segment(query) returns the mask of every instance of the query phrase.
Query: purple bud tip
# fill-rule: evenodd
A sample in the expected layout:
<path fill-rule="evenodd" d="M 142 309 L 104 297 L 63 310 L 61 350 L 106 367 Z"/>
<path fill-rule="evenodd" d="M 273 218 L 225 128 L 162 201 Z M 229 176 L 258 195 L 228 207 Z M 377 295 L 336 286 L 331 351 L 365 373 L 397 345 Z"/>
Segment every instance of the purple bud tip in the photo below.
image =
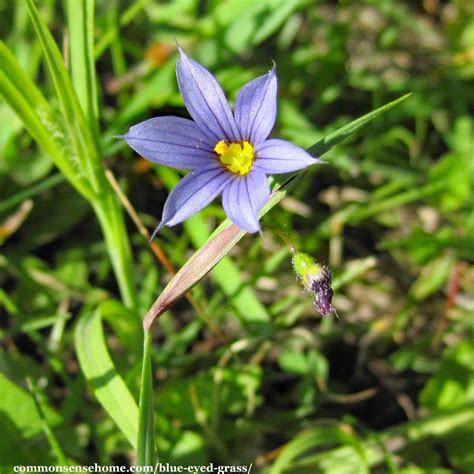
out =
<path fill-rule="evenodd" d="M 314 307 L 321 315 L 326 316 L 336 311 L 332 305 L 333 290 L 332 289 L 332 277 L 330 272 L 325 268 L 318 274 L 316 278 L 312 278 L 310 284 L 311 291 L 315 298 L 313 303 Z"/>

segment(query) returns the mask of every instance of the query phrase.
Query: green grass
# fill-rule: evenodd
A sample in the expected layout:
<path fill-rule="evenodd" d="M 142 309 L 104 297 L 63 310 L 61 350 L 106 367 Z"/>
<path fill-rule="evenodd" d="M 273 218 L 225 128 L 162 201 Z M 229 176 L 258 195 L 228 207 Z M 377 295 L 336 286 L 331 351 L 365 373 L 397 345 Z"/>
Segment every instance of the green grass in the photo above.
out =
<path fill-rule="evenodd" d="M 103 0 L 0 2 L 0 94 L 0 305 L 1 311 L 0 456 L 2 472 L 10 472 L 13 465 L 121 465 L 167 463 L 179 465 L 251 465 L 254 472 L 283 473 L 346 472 L 441 473 L 474 471 L 474 459 L 469 441 L 474 435 L 473 331 L 474 161 L 474 69 L 473 52 L 474 10 L 469 2 L 324 2 L 269 0 L 107 2 Z M 175 79 L 176 42 L 218 76 L 232 103 L 240 87 L 276 64 L 279 83 L 279 114 L 274 134 L 322 156 L 326 163 L 296 176 L 271 181 L 276 192 L 262 213 L 262 235 L 234 231 L 217 201 L 181 225 L 163 229 L 156 238 L 161 261 L 131 220 L 104 172 L 110 168 L 141 220 L 151 231 L 156 226 L 166 197 L 182 176 L 179 172 L 147 163 L 114 136 L 143 120 L 158 115 L 187 115 Z M 331 269 L 339 318 L 318 316 L 291 269 L 290 253 L 274 228 L 284 232 L 299 251 L 309 253 Z M 159 315 L 144 338 L 142 321 L 155 301 Z M 162 264 L 163 258 L 179 271 L 175 278 Z"/>

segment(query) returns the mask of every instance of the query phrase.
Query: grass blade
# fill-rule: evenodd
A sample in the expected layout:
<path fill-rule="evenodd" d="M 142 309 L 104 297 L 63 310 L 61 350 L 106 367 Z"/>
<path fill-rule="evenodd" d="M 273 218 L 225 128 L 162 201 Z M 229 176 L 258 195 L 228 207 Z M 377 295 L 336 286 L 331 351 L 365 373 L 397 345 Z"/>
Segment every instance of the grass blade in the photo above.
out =
<path fill-rule="evenodd" d="M 28 10 L 45 57 L 47 67 L 54 86 L 61 110 L 67 135 L 70 139 L 82 170 L 87 176 L 94 190 L 99 194 L 101 186 L 100 178 L 102 173 L 97 144 L 94 139 L 88 126 L 82 109 L 79 102 L 70 77 L 58 47 L 49 30 L 41 18 L 33 0 L 27 0 Z"/>
<path fill-rule="evenodd" d="M 386 460 L 386 447 L 392 446 L 391 452 L 395 453 L 401 451 L 408 446 L 428 440 L 434 442 L 455 432 L 462 427 L 472 426 L 474 422 L 474 405 L 470 403 L 459 408 L 450 410 L 436 412 L 424 418 L 399 425 L 385 431 L 377 436 L 377 440 L 369 439 L 363 442 L 362 446 L 367 464 L 372 468 L 379 465 Z M 340 472 L 348 466 L 359 468 L 361 459 L 359 453 L 350 446 L 345 445 L 340 447 L 324 451 L 320 453 L 308 456 L 300 461 L 294 468 L 304 470 L 310 469 L 314 472 Z"/>
<path fill-rule="evenodd" d="M 141 466 L 154 465 L 156 461 L 155 457 L 155 436 L 154 419 L 153 396 L 152 372 L 151 359 L 151 333 L 145 330 L 144 335 L 144 346 L 141 381 L 139 408 L 137 450 L 137 464 Z"/>
<path fill-rule="evenodd" d="M 39 419 L 40 417 L 43 432 L 48 441 L 49 444 L 56 457 L 57 461 L 60 465 L 67 465 L 68 463 L 67 458 L 62 449 L 54 432 L 49 424 L 44 412 L 43 403 L 39 393 L 38 389 L 31 379 L 29 377 L 27 381 L 37 412 Z"/>
<path fill-rule="evenodd" d="M 317 426 L 302 433 L 291 440 L 281 451 L 277 459 L 270 469 L 269 474 L 280 474 L 292 466 L 295 460 L 299 458 L 304 453 L 324 445 L 341 443 L 353 449 L 354 454 L 359 454 L 357 460 L 358 472 L 362 474 L 368 472 L 364 457 L 364 453 L 361 442 L 352 431 L 350 426 L 330 421 L 322 423 Z"/>
<path fill-rule="evenodd" d="M 94 194 L 85 176 L 77 172 L 77 165 L 66 152 L 66 139 L 63 135 L 61 128 L 57 123 L 49 104 L 33 82 L 18 63 L 15 57 L 2 41 L 0 43 L 0 80 L 2 84 L 2 94 L 6 101 L 22 121 L 28 131 L 35 140 L 51 158 L 56 165 L 78 191 L 82 195 L 89 200 L 94 199 Z"/>
<path fill-rule="evenodd" d="M 94 133 L 98 133 L 98 118 L 99 116 L 97 94 L 94 53 L 94 0 L 79 0 L 77 1 L 65 1 L 70 37 L 71 63 L 71 72 L 74 86 L 80 103 L 88 119 L 90 125 L 92 125 Z"/>
<path fill-rule="evenodd" d="M 87 313 L 80 318 L 75 332 L 75 346 L 81 368 L 96 397 L 109 415 L 114 421 L 133 447 L 137 447 L 138 425 L 138 407 L 131 393 L 118 373 L 108 352 L 103 331 L 100 307 L 97 311 Z"/>
<path fill-rule="evenodd" d="M 128 307 L 136 307 L 137 296 L 131 278 L 132 259 L 130 245 L 125 227 L 121 210 L 114 194 L 106 178 L 102 162 L 97 138 L 87 121 L 78 99 L 68 72 L 65 67 L 60 51 L 50 32 L 40 16 L 32 0 L 27 0 L 27 7 L 37 35 L 40 41 L 49 73 L 52 79 L 63 117 L 65 132 L 70 141 L 81 172 L 86 176 L 95 193 L 94 198 L 89 200 L 93 207 L 104 234 L 108 250 L 123 299 Z M 83 5 L 87 10 L 84 15 L 89 17 L 89 25 L 86 26 L 87 34 L 78 33 L 79 37 L 87 38 L 91 36 L 90 26 L 92 13 L 90 10 L 92 6 L 91 0 L 83 0 L 89 3 Z M 92 87 L 89 82 L 93 81 L 92 72 L 83 80 L 89 84 L 86 89 Z M 92 55 L 91 46 L 78 47 L 83 52 L 87 50 L 88 55 Z M 91 94 L 90 100 L 94 100 Z M 88 64 L 92 61 L 90 57 Z M 87 96 L 85 100 L 89 102 Z M 91 39 L 86 40 L 90 43 Z"/>
<path fill-rule="evenodd" d="M 24 201 L 33 197 L 44 191 L 44 190 L 51 189 L 60 184 L 64 182 L 65 179 L 63 175 L 59 173 L 55 173 L 57 174 L 52 175 L 27 189 L 21 191 L 12 196 L 0 203 L 0 214 L 19 205 Z"/>
<path fill-rule="evenodd" d="M 45 421 L 53 430 L 58 430 L 63 422 L 63 418 L 45 402 L 42 407 L 43 411 L 43 420 L 39 415 L 31 394 L 26 391 L 0 372 L 0 419 L 2 430 L 2 439 L 0 443 L 0 473 L 13 473 L 13 466 L 26 462 L 31 463 L 39 462 L 45 463 L 51 460 L 49 453 L 48 445 L 41 439 Z"/>
<path fill-rule="evenodd" d="M 401 97 L 376 109 L 369 113 L 353 121 L 327 136 L 306 150 L 315 156 L 320 156 L 330 150 L 334 146 L 339 143 L 359 129 L 377 117 L 408 98 L 413 94 L 409 93 Z"/>
<path fill-rule="evenodd" d="M 120 33 L 120 29 L 128 25 L 146 6 L 150 0 L 137 0 L 131 4 L 123 13 L 120 17 L 119 24 L 113 27 L 108 29 L 101 37 L 96 45 L 94 54 L 96 59 L 99 59 L 105 51 L 113 41 L 116 36 Z"/>

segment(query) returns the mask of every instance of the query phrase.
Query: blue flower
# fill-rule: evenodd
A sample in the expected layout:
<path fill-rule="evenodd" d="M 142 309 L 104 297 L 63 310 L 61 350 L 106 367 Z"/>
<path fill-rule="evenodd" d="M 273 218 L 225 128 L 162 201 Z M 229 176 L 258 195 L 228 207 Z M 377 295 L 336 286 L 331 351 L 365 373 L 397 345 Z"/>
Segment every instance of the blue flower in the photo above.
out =
<path fill-rule="evenodd" d="M 178 85 L 185 104 L 194 121 L 178 117 L 159 117 L 150 119 L 131 127 L 127 134 L 122 136 L 135 151 L 150 161 L 175 168 L 192 170 L 171 192 L 165 204 L 162 219 L 158 228 L 176 225 L 202 209 L 222 193 L 223 207 L 228 217 L 242 229 L 248 232 L 259 232 L 259 212 L 269 199 L 271 193 L 266 175 L 292 172 L 320 162 L 302 149 L 286 141 L 278 139 L 268 139 L 276 118 L 277 104 L 277 80 L 274 68 L 267 74 L 251 81 L 242 88 L 237 97 L 233 114 L 221 88 L 211 73 L 198 63 L 190 58 L 179 48 L 180 57 L 176 67 Z"/>

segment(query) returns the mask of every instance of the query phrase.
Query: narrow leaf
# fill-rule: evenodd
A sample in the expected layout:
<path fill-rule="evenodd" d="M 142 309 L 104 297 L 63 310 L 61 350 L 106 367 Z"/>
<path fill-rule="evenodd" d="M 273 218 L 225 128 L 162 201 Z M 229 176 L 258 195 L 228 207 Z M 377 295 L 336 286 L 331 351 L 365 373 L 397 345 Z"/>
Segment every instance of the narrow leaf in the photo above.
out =
<path fill-rule="evenodd" d="M 118 373 L 108 352 L 103 331 L 100 307 L 97 311 L 88 313 L 81 317 L 75 331 L 75 346 L 81 368 L 95 395 L 103 407 L 114 421 L 133 447 L 136 449 L 138 432 L 138 407 L 128 388 Z"/>
<path fill-rule="evenodd" d="M 66 1 L 68 24 L 70 35 L 71 67 L 71 72 L 74 85 L 79 101 L 87 117 L 89 122 L 93 127 L 96 133 L 98 129 L 98 108 L 94 52 L 94 0 L 79 0 L 75 1 Z"/>
<path fill-rule="evenodd" d="M 52 428 L 48 422 L 45 412 L 44 403 L 35 384 L 28 377 L 27 381 L 31 392 L 38 416 L 40 417 L 43 432 L 50 446 L 56 457 L 58 463 L 62 465 L 67 465 L 67 458 Z"/>
<path fill-rule="evenodd" d="M 408 93 L 401 97 L 349 123 L 321 140 L 307 149 L 308 153 L 318 156 L 320 156 L 330 150 L 335 145 L 339 143 L 356 131 L 383 113 L 389 110 L 396 105 L 409 98 L 412 94 Z"/>
<path fill-rule="evenodd" d="M 459 408 L 443 411 L 439 411 L 423 418 L 395 426 L 378 435 L 376 440 L 370 437 L 362 443 L 361 448 L 364 452 L 366 461 L 369 467 L 374 468 L 382 463 L 386 458 L 386 446 L 395 446 L 391 450 L 392 454 L 397 453 L 408 446 L 422 443 L 428 441 L 432 443 L 458 431 L 463 427 L 474 426 L 474 403 L 468 403 Z M 298 467 L 305 472 L 340 472 L 347 467 L 360 466 L 360 454 L 351 446 L 346 445 L 310 455 L 298 462 Z"/>
<path fill-rule="evenodd" d="M 96 144 L 86 121 L 83 110 L 80 105 L 69 75 L 58 47 L 49 30 L 40 16 L 33 0 L 27 0 L 28 10 L 45 57 L 48 70 L 54 85 L 62 113 L 65 127 L 73 145 L 83 172 L 87 175 L 94 189 L 99 192 L 101 172 L 101 165 Z"/>
<path fill-rule="evenodd" d="M 138 429 L 137 452 L 137 464 L 141 466 L 155 465 L 155 436 L 154 419 L 153 396 L 152 374 L 151 355 L 151 335 L 148 331 L 144 331 L 144 347 L 142 367 L 139 408 Z"/>
<path fill-rule="evenodd" d="M 57 130 L 45 134 L 45 127 L 35 115 L 29 103 L 15 85 L 15 75 L 9 80 L 1 81 L 6 83 L 6 96 L 35 139 L 47 149 L 57 165 L 93 207 L 106 239 L 107 247 L 124 302 L 129 307 L 136 307 L 136 294 L 131 277 L 132 255 L 122 213 L 117 200 L 105 176 L 98 143 L 87 122 L 59 50 L 50 32 L 40 16 L 32 0 L 27 0 L 28 10 L 43 51 L 48 71 L 51 76 L 61 111 L 60 117 L 54 120 L 60 121 L 62 126 L 58 128 L 64 142 L 64 150 L 59 148 L 52 138 Z M 0 60 L 7 56 L 4 51 L 0 51 Z M 24 71 L 21 77 L 25 77 Z"/>
<path fill-rule="evenodd" d="M 57 123 L 49 104 L 34 83 L 18 63 L 15 57 L 3 42 L 0 42 L 0 81 L 2 85 L 1 92 L 6 101 L 22 121 L 28 131 L 34 139 L 52 159 L 55 164 L 68 179 L 75 188 L 87 199 L 92 200 L 93 196 L 92 190 L 84 176 L 77 172 L 77 166 L 65 152 L 65 143 L 59 143 L 57 137 L 61 137 L 61 128 Z"/>
<path fill-rule="evenodd" d="M 0 413 L 4 416 L 10 419 L 16 431 L 21 435 L 23 439 L 29 439 L 38 435 L 42 430 L 42 422 L 35 406 L 34 401 L 29 393 L 25 391 L 8 378 L 2 373 L 0 373 L 0 392 L 2 395 L 0 398 Z M 49 407 L 43 407 L 43 413 L 49 425 L 55 427 L 61 424 L 62 419 L 58 413 Z"/>
<path fill-rule="evenodd" d="M 355 435 L 349 431 L 350 427 L 333 422 L 325 422 L 313 428 L 300 434 L 291 440 L 281 451 L 277 459 L 270 469 L 269 474 L 279 474 L 292 467 L 296 460 L 304 453 L 321 446 L 339 443 L 347 445 L 354 449 L 354 453 L 359 453 L 359 458 L 353 466 L 357 466 L 356 472 L 364 473 L 368 472 L 361 443 Z"/>
<path fill-rule="evenodd" d="M 2 429 L 2 436 L 0 442 L 0 472 L 13 472 L 13 466 L 21 464 L 51 463 L 52 459 L 42 433 L 42 421 L 36 409 L 32 396 L 0 372 L 0 421 Z M 63 420 L 60 415 L 49 406 L 43 406 L 44 418 L 50 426 L 56 429 L 61 426 Z"/>

